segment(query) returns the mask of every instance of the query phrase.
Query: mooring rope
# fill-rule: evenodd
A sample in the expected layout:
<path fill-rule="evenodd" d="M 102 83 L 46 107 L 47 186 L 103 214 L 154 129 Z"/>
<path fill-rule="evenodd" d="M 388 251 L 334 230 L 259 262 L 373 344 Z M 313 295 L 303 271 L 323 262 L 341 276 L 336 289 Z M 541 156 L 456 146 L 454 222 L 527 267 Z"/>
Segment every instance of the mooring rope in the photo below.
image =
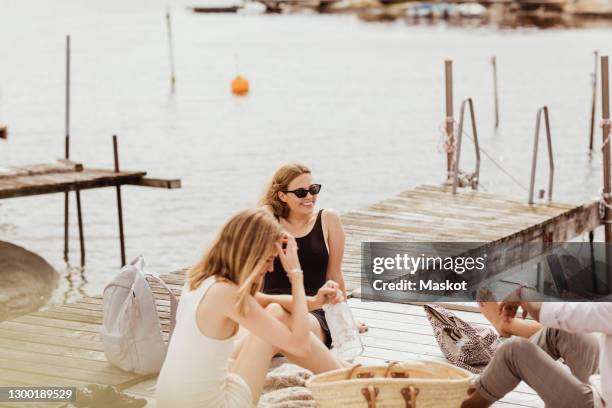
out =
<path fill-rule="evenodd" d="M 607 125 L 609 126 L 612 125 L 612 120 L 610 119 L 606 119 L 602 118 L 600 122 L 600 127 L 602 128 Z M 610 140 L 610 134 L 608 134 L 608 135 L 601 147 L 602 152 Z"/>
<path fill-rule="evenodd" d="M 612 204 L 607 202 L 612 197 L 612 193 L 605 193 L 601 187 L 600 192 L 600 196 L 598 202 L 598 214 L 603 223 L 612 223 L 612 220 L 605 220 L 606 210 L 612 210 Z"/>

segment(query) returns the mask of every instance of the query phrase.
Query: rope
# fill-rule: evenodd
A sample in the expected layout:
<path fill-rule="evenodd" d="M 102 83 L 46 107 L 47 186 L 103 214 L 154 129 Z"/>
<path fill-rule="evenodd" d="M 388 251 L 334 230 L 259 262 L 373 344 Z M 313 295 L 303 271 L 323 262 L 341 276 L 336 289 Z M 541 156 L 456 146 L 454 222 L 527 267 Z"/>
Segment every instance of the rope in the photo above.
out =
<path fill-rule="evenodd" d="M 612 198 L 612 193 L 605 193 L 601 187 L 600 192 L 600 197 L 598 201 L 598 214 L 603 223 L 612 223 L 612 220 L 605 220 L 606 214 L 606 210 L 612 210 L 612 203 L 607 202 Z"/>
<path fill-rule="evenodd" d="M 610 119 L 606 119 L 602 118 L 600 122 L 600 127 L 603 128 L 604 126 L 608 126 L 612 125 L 612 120 Z M 601 147 L 602 153 L 606 146 L 610 141 L 610 134 L 608 134 L 608 135 Z"/>
<path fill-rule="evenodd" d="M 458 129 L 458 125 L 452 117 L 446 117 L 443 122 L 440 126 L 441 137 L 440 141 L 438 145 L 438 151 L 442 152 L 446 152 L 447 154 L 454 153 L 455 149 L 455 142 L 457 139 Z M 450 135 L 447 131 L 447 125 L 452 122 L 452 132 Z"/>

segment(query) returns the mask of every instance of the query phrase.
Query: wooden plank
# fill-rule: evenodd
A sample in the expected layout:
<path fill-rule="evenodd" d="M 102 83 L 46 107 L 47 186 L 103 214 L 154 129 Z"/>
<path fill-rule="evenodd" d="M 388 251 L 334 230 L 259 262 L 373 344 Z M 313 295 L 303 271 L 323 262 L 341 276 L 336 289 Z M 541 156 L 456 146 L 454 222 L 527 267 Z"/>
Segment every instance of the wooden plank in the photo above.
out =
<path fill-rule="evenodd" d="M 76 348 L 71 347 L 45 344 L 8 339 L 4 338 L 0 338 L 0 347 L 7 350 L 12 350 L 23 351 L 60 356 L 75 358 L 86 359 L 97 361 L 106 362 L 106 357 L 104 353 L 99 351 Z"/>
<path fill-rule="evenodd" d="M 9 359 L 0 358 L 0 371 L 9 370 L 29 373 L 35 376 L 42 375 L 46 377 L 58 378 L 69 382 L 73 380 L 81 382 L 94 383 L 108 385 L 117 385 L 130 380 L 135 376 L 133 374 L 125 373 L 118 371 L 110 373 L 106 370 L 97 370 L 93 371 L 62 366 L 60 370 L 59 367 L 54 365 L 28 361 L 20 361 Z"/>
<path fill-rule="evenodd" d="M 100 170 L 88 169 L 81 172 L 77 172 L 50 174 L 45 174 L 33 176 L 22 176 L 11 178 L 0 179 L 0 199 L 55 193 L 76 190 L 80 190 L 115 186 L 137 181 L 146 175 L 146 172 L 116 172 L 108 170 Z"/>
<path fill-rule="evenodd" d="M 181 179 L 160 179 L 143 177 L 135 181 L 127 183 L 126 184 L 155 188 L 174 189 L 181 188 Z"/>
<path fill-rule="evenodd" d="M 80 387 L 88 385 L 88 382 L 73 379 L 69 379 L 53 376 L 49 376 L 41 374 L 34 374 L 18 370 L 6 369 L 3 368 L 0 372 L 3 377 L 7 377 L 13 381 L 19 382 L 25 385 L 46 386 L 71 387 L 72 386 Z"/>
<path fill-rule="evenodd" d="M 27 315 L 23 315 L 10 321 L 16 323 L 28 324 L 37 327 L 42 327 L 59 328 L 89 332 L 94 333 L 99 333 L 99 325 L 91 323 L 86 323 L 62 320 L 50 318 L 38 317 L 31 314 Z"/>

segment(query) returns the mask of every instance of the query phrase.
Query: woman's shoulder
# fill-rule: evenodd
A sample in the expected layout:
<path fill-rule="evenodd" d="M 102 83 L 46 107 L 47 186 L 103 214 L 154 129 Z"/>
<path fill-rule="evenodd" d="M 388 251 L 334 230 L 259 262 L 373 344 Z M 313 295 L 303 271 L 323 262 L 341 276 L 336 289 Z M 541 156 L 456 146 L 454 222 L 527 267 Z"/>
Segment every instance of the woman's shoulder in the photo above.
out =
<path fill-rule="evenodd" d="M 214 278 L 216 279 L 211 285 L 208 290 L 208 296 L 212 297 L 216 299 L 221 299 L 234 298 L 231 296 L 235 295 L 238 290 L 238 286 L 234 283 L 225 279 Z"/>
<path fill-rule="evenodd" d="M 332 209 L 322 209 L 321 212 L 321 216 L 324 222 L 325 222 L 329 225 L 330 221 L 332 223 L 340 223 L 341 221 L 339 213 L 336 210 Z"/>

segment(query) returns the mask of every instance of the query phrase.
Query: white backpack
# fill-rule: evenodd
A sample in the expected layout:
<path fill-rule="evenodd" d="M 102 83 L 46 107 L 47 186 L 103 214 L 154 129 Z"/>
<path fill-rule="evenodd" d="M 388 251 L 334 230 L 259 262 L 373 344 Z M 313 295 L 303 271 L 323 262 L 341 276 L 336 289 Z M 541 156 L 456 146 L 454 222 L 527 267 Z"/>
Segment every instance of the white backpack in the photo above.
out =
<path fill-rule="evenodd" d="M 166 356 L 166 348 L 163 338 L 154 296 L 147 279 L 151 279 L 167 290 L 170 296 L 171 311 L 170 316 L 170 335 L 174 328 L 178 299 L 161 279 L 153 275 L 144 273 L 144 258 L 140 256 L 122 268 L 120 273 L 105 288 L 103 294 L 103 323 L 100 329 L 101 338 L 106 356 L 109 362 L 124 370 L 140 374 L 150 374 L 159 372 Z"/>

